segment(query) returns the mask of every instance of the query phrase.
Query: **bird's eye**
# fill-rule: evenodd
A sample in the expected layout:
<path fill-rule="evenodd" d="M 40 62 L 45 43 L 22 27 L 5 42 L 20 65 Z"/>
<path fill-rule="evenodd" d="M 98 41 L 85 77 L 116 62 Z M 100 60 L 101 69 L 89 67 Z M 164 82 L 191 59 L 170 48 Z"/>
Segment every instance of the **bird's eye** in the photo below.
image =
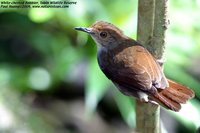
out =
<path fill-rule="evenodd" d="M 107 33 L 105 32 L 101 32 L 100 35 L 102 38 L 106 38 L 107 37 Z"/>

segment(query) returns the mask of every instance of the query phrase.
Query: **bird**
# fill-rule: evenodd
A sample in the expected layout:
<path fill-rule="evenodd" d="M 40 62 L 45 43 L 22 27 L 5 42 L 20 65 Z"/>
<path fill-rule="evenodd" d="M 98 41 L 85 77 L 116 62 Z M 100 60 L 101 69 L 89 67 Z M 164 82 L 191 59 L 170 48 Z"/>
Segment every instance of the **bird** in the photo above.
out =
<path fill-rule="evenodd" d="M 147 103 L 152 103 L 160 105 L 165 108 L 173 111 L 178 112 L 181 108 L 181 104 L 185 104 L 188 100 L 194 97 L 194 93 L 191 89 L 172 80 L 167 79 L 160 65 L 153 55 L 141 44 L 135 40 L 125 35 L 119 28 L 112 24 L 108 22 L 102 21 L 97 21 L 89 27 L 75 27 L 75 30 L 82 31 L 88 33 L 93 39 L 96 43 L 97 47 L 97 60 L 100 68 L 105 75 L 123 94 L 128 96 L 135 97 L 141 101 Z"/>

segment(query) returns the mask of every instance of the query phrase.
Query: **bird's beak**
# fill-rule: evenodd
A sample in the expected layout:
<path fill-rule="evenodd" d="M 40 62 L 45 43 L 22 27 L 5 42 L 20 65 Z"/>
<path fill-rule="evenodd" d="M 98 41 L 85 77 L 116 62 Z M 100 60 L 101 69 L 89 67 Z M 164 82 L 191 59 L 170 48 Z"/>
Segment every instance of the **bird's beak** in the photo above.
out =
<path fill-rule="evenodd" d="M 85 32 L 91 34 L 95 33 L 93 31 L 92 33 L 92 28 L 80 27 L 75 27 L 75 30 L 77 30 Z"/>

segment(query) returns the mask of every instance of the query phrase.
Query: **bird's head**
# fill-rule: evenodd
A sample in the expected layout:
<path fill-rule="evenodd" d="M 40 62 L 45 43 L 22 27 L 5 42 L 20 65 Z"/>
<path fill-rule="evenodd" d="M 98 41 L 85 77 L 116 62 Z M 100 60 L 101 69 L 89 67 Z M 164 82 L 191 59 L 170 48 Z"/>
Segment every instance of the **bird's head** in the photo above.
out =
<path fill-rule="evenodd" d="M 117 46 L 123 41 L 123 36 L 124 38 L 123 32 L 118 28 L 112 24 L 107 22 L 101 21 L 97 21 L 91 26 L 87 28 L 85 27 L 77 27 L 74 29 L 85 32 L 91 35 L 91 36 L 94 40 L 96 43 L 98 48 L 102 48 L 103 47 L 109 49 L 113 48 Z"/>

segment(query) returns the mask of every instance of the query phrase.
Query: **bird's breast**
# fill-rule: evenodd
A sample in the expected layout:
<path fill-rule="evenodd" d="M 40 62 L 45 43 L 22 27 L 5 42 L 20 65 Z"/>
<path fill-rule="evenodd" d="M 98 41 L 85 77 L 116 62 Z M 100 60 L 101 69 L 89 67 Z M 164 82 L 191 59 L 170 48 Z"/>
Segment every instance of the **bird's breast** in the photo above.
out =
<path fill-rule="evenodd" d="M 115 71 L 113 70 L 117 71 L 121 69 L 122 68 L 127 68 L 134 64 L 134 55 L 133 51 L 132 51 L 128 49 L 119 49 L 107 50 L 103 50 L 103 49 L 98 51 L 98 61 L 100 68 L 104 71 L 106 70 L 104 69 L 109 69 L 111 71 Z"/>

